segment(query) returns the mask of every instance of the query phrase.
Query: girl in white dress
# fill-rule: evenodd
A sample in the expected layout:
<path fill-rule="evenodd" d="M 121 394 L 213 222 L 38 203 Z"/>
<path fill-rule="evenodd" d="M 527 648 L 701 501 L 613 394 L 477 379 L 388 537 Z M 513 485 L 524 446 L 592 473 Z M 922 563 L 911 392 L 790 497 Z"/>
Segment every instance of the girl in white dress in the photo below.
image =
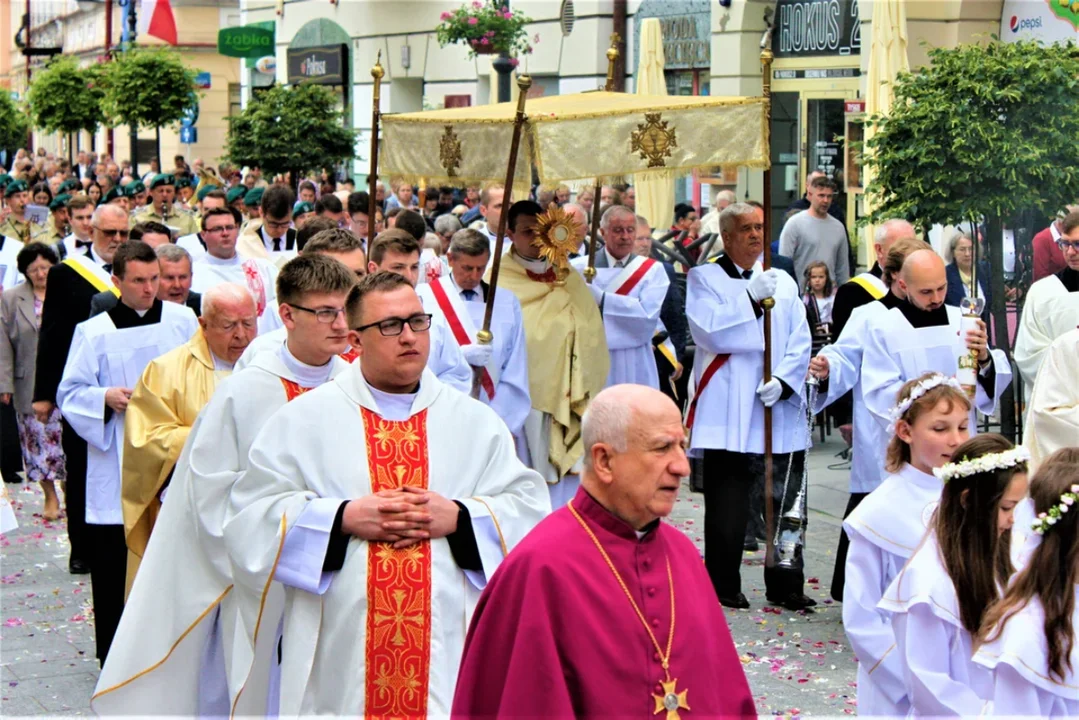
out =
<path fill-rule="evenodd" d="M 891 474 L 845 520 L 844 527 L 850 539 L 843 599 L 843 624 L 853 651 L 858 660 L 858 706 L 860 715 L 902 717 L 908 713 L 909 701 L 889 612 L 878 608 L 884 593 L 923 538 L 943 485 L 932 473 L 951 459 L 951 455 L 969 436 L 968 425 L 971 403 L 956 379 L 931 372 L 901 387 L 891 415 L 893 436 L 888 447 L 885 467 Z"/>
<path fill-rule="evenodd" d="M 977 635 L 987 608 L 998 599 L 1012 572 L 1009 550 L 1015 509 L 1026 493 L 1028 452 L 997 434 L 983 434 L 969 440 L 954 452 L 952 461 L 933 473 L 945 483 L 926 538 L 887 591 L 879 607 L 890 612 L 910 705 L 908 717 L 978 716 L 992 695 L 990 673 L 973 662 L 972 637 Z"/>
<path fill-rule="evenodd" d="M 993 714 L 998 716 L 1079 717 L 1079 589 L 1079 449 L 1065 448 L 1051 455 L 1039 468 L 1031 484 L 1031 495 L 1037 515 L 1031 526 L 1037 541 L 1029 556 L 1027 565 L 1016 574 L 1002 599 L 988 611 L 979 635 L 983 643 L 974 655 L 974 661 L 993 672 Z"/>

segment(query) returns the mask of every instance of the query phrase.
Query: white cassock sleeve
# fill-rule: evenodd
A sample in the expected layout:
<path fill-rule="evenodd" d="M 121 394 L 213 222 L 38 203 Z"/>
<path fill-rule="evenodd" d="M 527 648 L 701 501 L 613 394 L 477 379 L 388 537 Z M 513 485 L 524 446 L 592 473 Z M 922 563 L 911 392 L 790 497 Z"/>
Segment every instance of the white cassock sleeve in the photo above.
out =
<path fill-rule="evenodd" d="M 512 306 L 514 337 L 508 340 L 504 345 L 512 348 L 503 363 L 496 390 L 496 396 L 490 403 L 491 408 L 503 419 L 512 434 L 516 436 L 522 434 L 525 422 L 531 409 L 530 391 L 528 369 L 527 345 L 520 305 L 515 299 L 510 305 Z"/>
<path fill-rule="evenodd" d="M 754 311 L 753 303 L 748 293 L 743 288 L 729 295 L 721 294 L 706 282 L 703 273 L 706 267 L 691 269 L 687 276 L 687 318 L 692 336 L 696 345 L 716 354 L 763 351 L 763 333 Z M 722 268 L 715 267 L 716 272 L 723 273 Z"/>
<path fill-rule="evenodd" d="M 953 679 L 951 665 L 952 659 L 953 634 L 959 630 L 934 615 L 924 602 L 912 605 L 907 612 L 893 614 L 892 625 L 898 649 L 894 652 L 902 664 L 913 715 L 928 717 L 978 717 L 986 703 L 966 684 Z"/>
<path fill-rule="evenodd" d="M 854 654 L 882 693 L 895 705 L 899 704 L 907 694 L 900 657 L 896 650 L 895 635 L 888 614 L 876 608 L 883 596 L 884 550 L 856 535 L 852 535 L 846 563 L 846 580 L 844 585 L 842 615 L 843 625 Z"/>
<path fill-rule="evenodd" d="M 862 333 L 863 352 L 860 370 L 864 402 L 867 408 L 874 416 L 882 428 L 886 428 L 890 423 L 890 412 L 896 403 L 896 396 L 904 381 L 901 369 L 894 358 L 888 351 L 885 341 L 885 329 L 878 327 L 869 327 L 868 332 Z"/>
<path fill-rule="evenodd" d="M 328 590 L 333 576 L 333 572 L 322 572 L 336 515 L 343 501 L 330 498 L 317 498 L 311 500 L 286 535 L 274 578 L 283 584 L 318 595 L 324 594 Z"/>
<path fill-rule="evenodd" d="M 1058 449 L 1076 445 L 1079 434 L 1079 387 L 1076 383 L 1075 354 L 1076 342 L 1055 342 L 1045 355 L 1030 400 L 1029 426 L 1024 436 L 1024 441 L 1031 446 L 1036 459 L 1042 461 Z"/>
<path fill-rule="evenodd" d="M 773 360 L 772 376 L 784 382 L 793 392 L 787 400 L 799 408 L 802 401 L 800 390 L 804 384 L 812 349 L 812 338 L 808 325 L 805 306 L 799 298 L 793 300 L 783 302 L 783 306 L 786 311 L 786 345 L 784 353 L 777 363 Z M 775 341 L 775 328 L 772 335 Z"/>
<path fill-rule="evenodd" d="M 650 344 L 658 322 L 661 308 L 669 286 L 669 280 L 661 264 L 657 263 L 640 282 L 644 285 L 636 297 L 620 295 L 613 292 L 601 292 L 598 304 L 600 308 L 609 350 L 617 350 L 638 347 Z"/>
<path fill-rule="evenodd" d="M 470 394 L 472 383 L 472 370 L 470 365 L 465 361 L 458 344 L 447 324 L 436 320 L 431 324 L 430 332 L 438 334 L 438 339 L 432 337 L 432 343 L 438 343 L 437 351 L 433 348 L 428 360 L 428 366 L 441 381 L 466 394 Z"/>
<path fill-rule="evenodd" d="M 1015 341 L 1014 354 L 1016 365 L 1024 381 L 1029 385 L 1034 383 L 1044 359 L 1044 355 L 1054 339 L 1049 328 L 1043 327 L 1041 319 L 1048 309 L 1044 307 L 1043 292 L 1031 292 L 1024 306 Z"/>
<path fill-rule="evenodd" d="M 1048 717 L 1053 704 L 1052 695 L 1042 690 L 1026 679 L 1008 663 L 1000 662 L 996 665 L 993 675 L 992 715 L 1002 717 Z"/>
<path fill-rule="evenodd" d="M 990 349 L 990 359 L 994 373 L 994 381 L 991 395 L 987 393 L 982 381 L 984 375 L 980 376 L 976 385 L 975 408 L 985 415 L 989 416 L 995 413 L 999 399 L 1010 384 L 1012 377 L 1011 365 L 1003 351 L 998 349 Z"/>
<path fill-rule="evenodd" d="M 113 435 L 106 417 L 105 395 L 109 388 L 99 386 L 100 365 L 92 340 L 88 338 L 81 325 L 76 328 L 71 348 L 57 392 L 57 403 L 64 418 L 81 438 L 99 450 L 108 450 L 112 442 Z"/>
<path fill-rule="evenodd" d="M 836 342 L 821 349 L 818 356 L 823 356 L 829 362 L 829 373 L 825 390 L 818 395 L 816 405 L 811 411 L 818 413 L 853 389 L 857 383 L 861 370 L 863 338 L 860 330 L 861 324 L 848 321 Z"/>

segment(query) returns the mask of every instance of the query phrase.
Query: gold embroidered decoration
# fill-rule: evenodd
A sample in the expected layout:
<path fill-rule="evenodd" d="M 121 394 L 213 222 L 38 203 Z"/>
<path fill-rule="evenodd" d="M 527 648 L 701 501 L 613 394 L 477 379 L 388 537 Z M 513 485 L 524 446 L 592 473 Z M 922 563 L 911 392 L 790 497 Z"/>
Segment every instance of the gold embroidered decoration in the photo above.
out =
<path fill-rule="evenodd" d="M 537 217 L 535 236 L 532 245 L 539 249 L 540 256 L 556 268 L 556 284 L 563 284 L 569 272 L 569 254 L 577 252 L 586 234 L 585 228 L 571 215 L 553 202 L 546 212 Z"/>
<path fill-rule="evenodd" d="M 461 152 L 461 143 L 451 125 L 446 125 L 443 136 L 440 140 L 440 160 L 442 167 L 446 170 L 449 177 L 455 177 L 460 166 L 462 157 Z"/>
<path fill-rule="evenodd" d="M 662 113 L 645 113 L 645 123 L 637 125 L 637 131 L 631 133 L 631 152 L 639 153 L 640 159 L 648 159 L 648 168 L 662 167 L 666 166 L 664 158 L 671 157 L 673 148 L 678 147 L 675 128 L 669 127 L 667 121 L 662 120 Z"/>

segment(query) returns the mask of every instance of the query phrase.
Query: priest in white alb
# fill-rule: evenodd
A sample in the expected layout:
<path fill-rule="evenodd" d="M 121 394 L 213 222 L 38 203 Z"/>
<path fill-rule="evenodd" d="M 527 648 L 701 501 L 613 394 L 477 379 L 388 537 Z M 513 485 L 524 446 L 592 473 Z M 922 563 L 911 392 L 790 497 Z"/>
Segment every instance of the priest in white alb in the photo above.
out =
<path fill-rule="evenodd" d="M 262 258 L 242 258 L 237 252 L 236 246 L 240 220 L 239 212 L 231 208 L 218 208 L 207 211 L 202 218 L 202 236 L 206 243 L 206 253 L 192 264 L 192 291 L 202 293 L 223 282 L 230 282 L 247 287 L 256 298 L 259 335 L 281 327 L 281 320 L 277 311 L 277 301 L 275 289 L 278 268 L 269 260 Z"/>
<path fill-rule="evenodd" d="M 897 281 L 905 297 L 896 307 L 867 319 L 864 330 L 865 344 L 862 358 L 861 379 L 866 406 L 881 428 L 891 425 L 890 411 L 894 407 L 896 395 L 904 383 L 932 371 L 955 377 L 959 372 L 959 357 L 978 357 L 971 376 L 975 387 L 970 425 L 972 435 L 976 426 L 975 409 L 989 416 L 996 410 L 998 400 L 1010 383 L 1012 374 L 1009 361 L 1002 351 L 989 348 L 985 324 L 977 318 L 964 333 L 962 310 L 944 303 L 947 287 L 945 267 L 942 259 L 931 248 L 912 252 L 904 262 Z"/>
<path fill-rule="evenodd" d="M 277 709 L 282 716 L 313 715 L 436 717 L 449 714 L 467 626 L 481 590 L 509 550 L 551 510 L 541 478 L 516 460 L 512 438 L 501 419 L 488 407 L 443 384 L 425 367 L 431 321 L 409 281 L 399 275 L 383 272 L 367 276 L 349 294 L 348 311 L 351 343 L 361 357 L 336 379 L 281 409 L 267 422 L 252 446 L 248 470 L 234 486 L 231 498 L 235 515 L 225 523 L 225 538 L 237 585 L 259 594 L 274 580 L 286 586 L 282 644 L 269 649 L 282 657 Z M 260 632 L 270 632 L 282 621 L 264 612 L 257 622 Z"/>
<path fill-rule="evenodd" d="M 1030 398 L 1027 424 L 1024 436 L 1024 445 L 1031 451 L 1033 470 L 1058 449 L 1079 446 L 1079 329 L 1074 329 L 1055 339 L 1044 354 L 1044 359 Z"/>
<path fill-rule="evenodd" d="M 661 262 L 632 253 L 636 231 L 636 214 L 625 206 L 616 205 L 607 209 L 602 216 L 600 227 L 605 246 L 596 252 L 595 263 L 596 276 L 589 286 L 601 314 L 610 356 L 610 368 L 605 385 L 640 384 L 658 388 L 658 375 L 652 342 L 669 285 L 669 280 Z M 588 265 L 588 256 L 582 255 L 571 262 L 575 268 L 584 272 Z"/>
<path fill-rule="evenodd" d="M 1043 278 L 1034 283 L 1027 294 L 1015 343 L 1014 357 L 1020 373 L 1029 390 L 1035 383 L 1043 356 L 1055 339 L 1079 326 L 1079 210 L 1071 212 L 1060 221 L 1060 237 L 1055 241 L 1062 253 L 1067 266 L 1058 272 Z"/>
<path fill-rule="evenodd" d="M 230 708 L 238 715 L 263 715 L 273 710 L 267 707 L 267 686 L 276 675 L 277 665 L 269 661 L 252 671 L 254 625 L 245 625 L 245 618 L 255 619 L 263 599 L 272 612 L 283 603 L 283 592 L 247 595 L 235 586 L 223 541 L 223 527 L 228 513 L 230 489 L 247 467 L 249 449 L 257 433 L 279 407 L 329 380 L 349 366 L 339 356 L 348 343 L 344 312 L 346 297 L 355 280 L 353 273 L 329 256 L 302 256 L 285 264 L 277 280 L 287 339 L 272 352 L 259 353 L 247 368 L 223 380 L 193 426 L 175 469 L 129 597 L 115 640 L 115 651 L 103 668 L 90 707 L 100 715 L 230 716 Z M 257 672 L 256 691 L 241 693 L 250 672 Z M 261 636 L 270 644 L 276 639 L 276 623 Z"/>
<path fill-rule="evenodd" d="M 121 498 L 121 473 L 126 411 L 131 395 L 147 365 L 156 358 L 187 342 L 199 327 L 194 313 L 184 305 L 158 300 L 159 264 L 154 248 L 138 240 L 120 244 L 112 259 L 113 281 L 121 293 L 116 307 L 77 325 L 63 375 L 57 390 L 57 405 L 70 426 L 86 443 L 86 523 L 91 542 L 89 550 L 98 659 L 104 664 L 124 605 L 127 554 Z"/>
<path fill-rule="evenodd" d="M 492 343 L 486 344 L 477 343 L 477 331 L 482 329 L 490 286 L 482 280 L 490 255 L 490 240 L 481 231 L 463 228 L 452 236 L 448 254 L 450 273 L 429 283 L 417 286 L 417 292 L 426 310 L 441 315 L 452 332 L 466 361 L 476 370 L 482 370 L 479 399 L 492 407 L 515 436 L 521 434 L 531 407 L 529 391 L 527 350 L 520 304 L 509 290 L 496 291 L 491 323 Z"/>

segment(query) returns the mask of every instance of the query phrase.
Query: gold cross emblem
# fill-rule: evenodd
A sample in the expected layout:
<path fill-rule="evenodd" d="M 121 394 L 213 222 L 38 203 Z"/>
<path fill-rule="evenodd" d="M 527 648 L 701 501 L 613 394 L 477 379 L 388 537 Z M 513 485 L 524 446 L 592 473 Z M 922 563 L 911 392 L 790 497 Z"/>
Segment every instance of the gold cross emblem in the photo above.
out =
<path fill-rule="evenodd" d="M 677 677 L 669 682 L 662 682 L 663 691 L 663 695 L 653 695 L 656 705 L 654 715 L 666 711 L 666 720 L 680 720 L 679 709 L 690 710 L 687 699 L 688 689 L 680 692 L 676 691 Z"/>
<path fill-rule="evenodd" d="M 440 161 L 442 165 L 446 170 L 449 177 L 455 177 L 461 162 L 461 143 L 454 131 L 452 125 L 446 125 L 444 133 L 440 141 Z"/>
<path fill-rule="evenodd" d="M 637 125 L 637 131 L 631 133 L 631 152 L 638 152 L 641 159 L 648 159 L 648 168 L 659 167 L 666 167 L 664 158 L 671 157 L 673 148 L 678 147 L 675 128 L 669 128 L 667 121 L 662 120 L 661 112 L 655 113 L 645 113 L 645 123 Z"/>

